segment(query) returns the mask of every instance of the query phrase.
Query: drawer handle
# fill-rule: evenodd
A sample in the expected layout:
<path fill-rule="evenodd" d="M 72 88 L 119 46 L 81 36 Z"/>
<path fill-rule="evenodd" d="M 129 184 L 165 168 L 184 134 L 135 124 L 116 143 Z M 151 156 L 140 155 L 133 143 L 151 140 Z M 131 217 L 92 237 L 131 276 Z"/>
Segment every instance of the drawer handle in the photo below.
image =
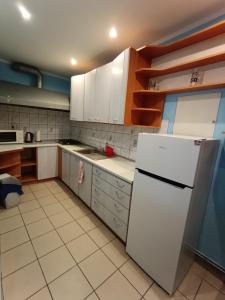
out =
<path fill-rule="evenodd" d="M 113 220 L 115 224 L 117 227 L 121 227 L 122 225 L 119 223 L 118 222 L 116 218 L 114 217 L 113 216 Z"/>
<path fill-rule="evenodd" d="M 121 200 L 122 198 L 123 200 L 123 195 L 119 194 L 119 192 L 117 191 L 115 191 L 117 198 Z"/>
<path fill-rule="evenodd" d="M 96 179 L 95 177 L 95 181 L 99 186 L 100 182 L 97 178 Z"/>
<path fill-rule="evenodd" d="M 125 186 L 126 185 L 122 184 L 117 180 L 116 179 L 116 183 L 119 188 L 124 188 Z"/>
<path fill-rule="evenodd" d="M 95 193 L 98 195 L 100 195 L 100 193 L 95 187 Z"/>
<path fill-rule="evenodd" d="M 119 212 L 122 212 L 122 210 L 115 202 L 114 205 L 115 209 Z"/>

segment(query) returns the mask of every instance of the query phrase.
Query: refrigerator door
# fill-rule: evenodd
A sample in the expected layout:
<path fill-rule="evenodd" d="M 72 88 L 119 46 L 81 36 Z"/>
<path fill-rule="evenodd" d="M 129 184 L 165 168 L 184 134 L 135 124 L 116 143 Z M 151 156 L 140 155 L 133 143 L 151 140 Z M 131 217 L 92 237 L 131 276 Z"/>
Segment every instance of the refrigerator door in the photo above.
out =
<path fill-rule="evenodd" d="M 178 182 L 187 186 L 193 187 L 195 178 L 196 169 L 197 167 L 200 149 L 200 143 L 193 138 L 184 138 L 164 135 L 150 134 L 142 133 L 144 134 L 139 134 L 137 151 L 136 160 L 136 168 L 144 170 L 148 172 L 173 181 Z"/>
<path fill-rule="evenodd" d="M 132 197 L 130 217 L 128 231 L 127 245 L 126 249 L 129 255 L 162 287 L 169 293 L 172 293 L 174 289 L 177 268 L 181 251 L 182 243 L 192 190 L 189 188 L 181 188 L 148 176 L 143 174 L 136 170 Z"/>

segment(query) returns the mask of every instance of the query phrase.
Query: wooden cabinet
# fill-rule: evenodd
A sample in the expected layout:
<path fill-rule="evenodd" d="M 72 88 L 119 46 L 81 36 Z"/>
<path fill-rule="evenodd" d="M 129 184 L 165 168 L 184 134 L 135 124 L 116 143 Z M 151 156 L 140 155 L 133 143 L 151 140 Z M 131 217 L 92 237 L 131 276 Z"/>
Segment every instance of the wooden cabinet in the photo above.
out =
<path fill-rule="evenodd" d="M 46 179 L 49 178 L 53 178 L 58 176 L 58 153 L 57 146 L 49 146 L 45 147 L 41 147 L 37 148 L 37 152 L 38 172 L 38 180 Z"/>
<path fill-rule="evenodd" d="M 85 120 L 84 119 L 84 99 L 85 79 L 85 75 L 83 74 L 79 75 L 77 75 L 72 77 L 71 80 L 71 88 L 70 107 L 70 120 L 81 121 Z"/>
<path fill-rule="evenodd" d="M 112 63 L 109 63 L 96 69 L 96 74 L 95 95 L 95 106 L 93 107 L 94 111 L 94 121 L 97 122 L 108 123 L 109 121 L 109 114 L 110 92 L 110 88 L 112 81 Z"/>
<path fill-rule="evenodd" d="M 66 185 L 70 186 L 70 153 L 68 151 L 64 150 L 62 150 L 62 180 Z"/>
<path fill-rule="evenodd" d="M 96 69 L 93 70 L 85 74 L 85 87 L 84 106 L 84 121 L 91 121 L 93 122 L 95 118 L 95 87 L 96 73 Z"/>
<path fill-rule="evenodd" d="M 126 98 L 127 88 L 128 73 L 129 63 L 129 57 L 130 49 L 127 49 L 124 51 L 115 58 L 111 64 L 111 75 L 110 98 L 110 104 L 109 119 L 109 123 L 122 124 L 124 124 L 124 118 Z"/>
<path fill-rule="evenodd" d="M 82 183 L 79 183 L 78 188 L 78 194 L 81 199 L 90 207 L 91 205 L 91 197 L 92 179 L 92 164 L 89 163 L 85 161 L 83 161 L 84 165 L 84 178 Z"/>

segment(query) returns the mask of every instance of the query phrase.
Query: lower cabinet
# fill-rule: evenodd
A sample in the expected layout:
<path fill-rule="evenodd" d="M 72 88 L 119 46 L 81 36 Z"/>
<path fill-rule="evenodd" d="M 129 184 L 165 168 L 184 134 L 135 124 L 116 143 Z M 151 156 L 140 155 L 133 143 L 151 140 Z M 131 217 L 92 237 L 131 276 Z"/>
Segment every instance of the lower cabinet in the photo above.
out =
<path fill-rule="evenodd" d="M 58 151 L 57 146 L 48 146 L 46 147 L 41 147 L 37 148 L 37 152 L 38 172 L 38 180 L 39 180 L 56 177 L 58 176 Z"/>
<path fill-rule="evenodd" d="M 84 160 L 80 159 L 79 157 L 74 154 L 70 154 L 68 151 L 64 150 L 62 152 L 62 180 L 66 185 L 70 187 L 73 192 L 77 195 L 90 207 L 91 203 L 91 196 L 92 176 L 92 164 L 89 163 Z M 84 173 L 83 180 L 79 181 L 80 169 L 80 165 L 82 162 L 84 169 Z"/>
<path fill-rule="evenodd" d="M 127 235 L 129 213 L 131 193 L 131 184 L 128 183 L 115 176 L 96 167 L 93 167 L 92 193 L 91 209 L 118 235 L 123 241 L 126 241 Z"/>

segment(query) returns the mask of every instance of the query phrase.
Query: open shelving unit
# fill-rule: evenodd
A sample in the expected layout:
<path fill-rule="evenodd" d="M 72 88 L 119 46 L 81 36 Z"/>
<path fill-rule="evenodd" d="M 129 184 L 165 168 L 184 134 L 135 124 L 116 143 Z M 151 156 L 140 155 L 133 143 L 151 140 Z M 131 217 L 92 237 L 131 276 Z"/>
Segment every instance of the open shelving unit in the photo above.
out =
<path fill-rule="evenodd" d="M 21 154 L 21 179 L 22 183 L 26 183 L 31 182 L 37 180 L 37 157 L 36 148 L 32 147 L 30 148 L 24 148 Z"/>
<path fill-rule="evenodd" d="M 222 21 L 201 31 L 168 45 L 151 45 L 145 46 L 137 50 L 131 48 L 128 80 L 128 84 L 125 115 L 125 125 L 145 126 L 149 127 L 160 128 L 161 124 L 165 97 L 168 94 L 172 94 L 219 88 L 225 87 L 225 80 L 218 82 L 183 86 L 169 89 L 149 89 L 149 82 L 150 78 L 167 75 L 186 70 L 204 66 L 225 61 L 225 52 L 210 55 L 197 59 L 186 61 L 182 64 L 178 64 L 164 68 L 157 68 L 151 67 L 152 59 L 156 58 L 161 56 L 206 40 L 225 33 L 225 21 Z"/>
<path fill-rule="evenodd" d="M 0 152 L 0 174 L 7 173 L 20 179 L 21 175 L 21 158 L 20 153 L 21 155 L 21 150 L 16 150 L 12 151 Z"/>

